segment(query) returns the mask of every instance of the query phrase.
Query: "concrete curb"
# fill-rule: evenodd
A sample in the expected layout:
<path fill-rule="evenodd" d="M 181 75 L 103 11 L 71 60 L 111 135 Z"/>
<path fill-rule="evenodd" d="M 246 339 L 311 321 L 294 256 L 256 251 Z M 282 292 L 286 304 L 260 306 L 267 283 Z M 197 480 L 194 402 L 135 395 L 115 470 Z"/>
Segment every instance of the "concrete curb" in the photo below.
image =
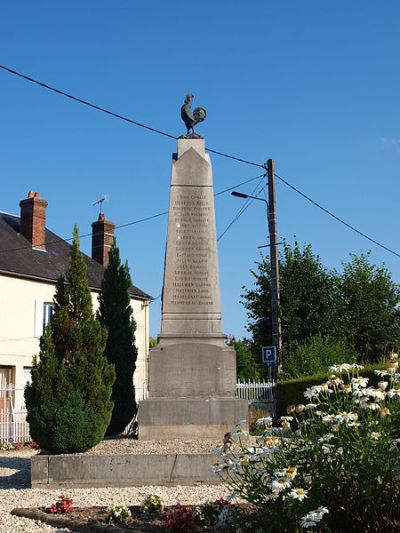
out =
<path fill-rule="evenodd" d="M 214 477 L 210 470 L 211 466 L 216 463 L 217 457 L 211 453 L 197 454 L 127 455 L 36 455 L 31 458 L 31 481 L 32 487 L 43 488 L 51 488 L 68 487 L 72 488 L 89 487 L 114 487 L 156 485 L 177 485 L 214 484 L 222 482 Z"/>

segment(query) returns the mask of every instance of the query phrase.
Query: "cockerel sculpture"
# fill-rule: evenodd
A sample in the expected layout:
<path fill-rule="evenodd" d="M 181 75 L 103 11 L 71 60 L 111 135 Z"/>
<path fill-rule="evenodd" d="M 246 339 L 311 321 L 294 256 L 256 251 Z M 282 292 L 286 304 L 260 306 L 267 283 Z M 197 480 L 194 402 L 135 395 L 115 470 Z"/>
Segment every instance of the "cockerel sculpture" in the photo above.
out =
<path fill-rule="evenodd" d="M 199 123 L 205 120 L 206 116 L 206 109 L 199 107 L 194 109 L 193 114 L 191 109 L 194 96 L 191 94 L 187 94 L 185 98 L 184 103 L 181 108 L 181 116 L 186 126 L 187 130 L 187 136 L 191 135 L 196 136 L 194 130 L 194 126 Z"/>

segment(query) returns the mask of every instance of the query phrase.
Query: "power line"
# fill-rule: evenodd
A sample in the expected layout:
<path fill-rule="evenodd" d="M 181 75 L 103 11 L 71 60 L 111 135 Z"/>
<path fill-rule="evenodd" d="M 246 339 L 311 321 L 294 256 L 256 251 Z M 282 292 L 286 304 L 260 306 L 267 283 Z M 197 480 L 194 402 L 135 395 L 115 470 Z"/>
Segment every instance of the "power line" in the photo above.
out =
<path fill-rule="evenodd" d="M 122 120 L 153 132 L 176 140 L 178 138 L 173 135 L 152 127 L 120 114 L 114 112 L 86 100 L 82 99 L 64 91 L 33 78 L 1 64 L 0 68 L 12 74 L 51 91 L 66 97 L 72 100 Z"/>
<path fill-rule="evenodd" d="M 242 182 L 233 186 L 223 190 L 219 192 L 214 195 L 216 197 L 220 195 L 230 191 L 241 186 L 253 181 L 262 177 L 266 174 L 262 173 L 264 174 L 260 174 L 248 180 Z"/>
<path fill-rule="evenodd" d="M 115 226 L 115 229 L 119 229 L 127 227 L 151 220 L 168 214 L 168 211 L 165 211 L 146 217 L 126 223 Z M 241 186 L 260 178 L 260 174 L 256 176 L 251 178 L 226 189 L 220 191 L 214 195 L 215 197 L 223 194 L 233 189 Z M 37 246 L 44 246 L 57 243 L 62 241 L 67 242 L 73 240 L 73 236 L 69 238 L 59 238 L 41 244 Z M 22 250 L 31 249 L 31 246 L 26 245 L 19 247 L 0 250 L 0 253 L 13 252 Z M 88 237 L 93 235 L 92 233 L 80 234 L 80 239 Z"/>
<path fill-rule="evenodd" d="M 162 294 L 163 293 L 159 293 L 157 297 L 155 297 L 152 301 L 151 299 L 150 304 L 154 303 L 156 301 L 161 298 Z"/>
<path fill-rule="evenodd" d="M 176 136 L 125 116 L 114 112 L 98 105 L 78 97 L 45 83 L 31 77 L 1 64 L 0 69 L 25 80 L 77 102 L 94 109 L 144 129 L 171 139 L 178 140 Z M 324 207 L 280 176 L 275 173 L 275 176 L 289 187 L 311 203 L 348 228 L 386 251 L 400 258 L 400 254 L 394 251 L 364 233 L 342 219 Z M 265 165 L 213 149 L 207 148 L 208 152 L 245 164 L 265 169 Z M 127 225 L 138 223 L 141 221 L 135 221 Z M 161 213 L 152 217 L 160 216 L 166 213 Z"/>
<path fill-rule="evenodd" d="M 117 229 L 125 227 L 130 226 L 154 219 L 164 215 L 168 213 L 167 211 L 160 213 L 143 218 L 138 220 L 132 221 L 128 223 L 115 226 L 115 229 Z M 47 246 L 51 244 L 55 244 L 61 242 L 65 242 L 72 241 L 73 237 L 68 238 L 60 238 L 37 245 L 38 246 Z M 25 245 L 27 246 L 22 246 L 17 248 L 0 250 L 0 254 L 7 252 L 14 252 L 22 250 L 31 249 L 31 246 Z M 80 234 L 79 237 L 80 239 L 88 237 L 93 235 L 92 233 Z M 95 236 L 100 234 L 94 234 Z"/>
<path fill-rule="evenodd" d="M 283 178 L 275 173 L 274 172 L 275 177 L 280 180 L 297 193 L 315 206 L 330 216 L 337 221 L 356 233 L 376 245 L 380 247 L 386 251 L 400 258 L 400 254 L 384 245 L 366 234 L 336 215 L 326 208 L 298 189 Z"/>
<path fill-rule="evenodd" d="M 225 229 L 220 235 L 217 239 L 218 243 L 229 230 L 233 225 L 241 216 L 251 204 L 253 202 L 254 198 L 248 198 L 244 204 L 239 210 L 237 213 Z M 253 190 L 251 194 L 253 196 L 258 196 L 265 186 L 264 184 L 260 190 L 259 191 L 258 189 L 262 180 L 263 180 L 265 175 L 263 174 L 260 179 L 256 186 Z M 256 194 L 257 189 L 258 191 Z"/>
<path fill-rule="evenodd" d="M 177 141 L 178 137 L 174 135 L 148 125 L 121 114 L 115 112 L 64 91 L 48 84 L 40 81 L 27 75 L 3 65 L 0 65 L 0 69 L 39 86 L 43 88 L 63 96 L 69 99 L 111 116 L 152 132 Z M 207 148 L 207 151 L 226 158 L 250 165 L 264 168 L 263 165 L 222 152 L 213 149 Z"/>

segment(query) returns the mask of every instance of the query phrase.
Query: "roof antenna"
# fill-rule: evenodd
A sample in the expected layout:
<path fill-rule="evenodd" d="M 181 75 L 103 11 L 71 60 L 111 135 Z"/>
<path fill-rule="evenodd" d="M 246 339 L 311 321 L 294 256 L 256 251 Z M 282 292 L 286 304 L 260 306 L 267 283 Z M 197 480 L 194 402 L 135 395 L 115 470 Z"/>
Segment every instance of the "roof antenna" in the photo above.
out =
<path fill-rule="evenodd" d="M 99 205 L 99 214 L 103 213 L 102 212 L 102 206 L 104 202 L 108 202 L 109 198 L 109 197 L 107 194 L 103 194 L 97 201 L 92 204 L 93 206 L 98 205 Z"/>

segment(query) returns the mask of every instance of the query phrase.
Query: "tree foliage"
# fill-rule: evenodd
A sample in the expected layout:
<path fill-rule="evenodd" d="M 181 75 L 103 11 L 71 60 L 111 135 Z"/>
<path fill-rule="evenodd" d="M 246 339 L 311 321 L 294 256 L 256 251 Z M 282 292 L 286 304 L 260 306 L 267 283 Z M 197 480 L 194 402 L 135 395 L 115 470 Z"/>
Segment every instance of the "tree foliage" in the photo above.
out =
<path fill-rule="evenodd" d="M 392 279 L 387 267 L 374 265 L 369 262 L 369 254 L 358 256 L 351 254 L 351 259 L 344 266 L 338 289 L 338 313 L 343 333 L 356 350 L 368 361 L 375 361 L 381 356 L 398 349 L 400 341 L 400 287 Z"/>
<path fill-rule="evenodd" d="M 234 342 L 233 346 L 236 352 L 237 372 L 237 378 L 241 380 L 255 380 L 259 379 L 260 375 L 257 364 L 254 357 L 248 344 L 245 340 L 240 340 Z"/>
<path fill-rule="evenodd" d="M 301 376 L 308 376 L 313 375 L 336 364 L 346 362 L 351 363 L 355 363 L 358 358 L 354 348 L 343 339 L 337 339 L 326 336 L 317 335 L 309 338 L 302 342 L 297 342 L 292 344 L 289 350 L 285 350 L 284 365 L 284 370 L 279 379 L 293 378 Z"/>
<path fill-rule="evenodd" d="M 293 247 L 285 242 L 280 259 L 280 287 L 281 291 L 280 312 L 282 328 L 283 354 L 283 364 L 286 354 L 298 350 L 301 345 L 307 346 L 311 339 L 328 337 L 332 343 L 341 342 L 358 353 L 359 359 L 366 361 L 376 361 L 383 355 L 398 347 L 400 342 L 400 325 L 398 305 L 400 301 L 399 288 L 385 267 L 371 264 L 368 255 L 352 256 L 349 262 L 344 264 L 342 274 L 324 267 L 319 256 L 315 254 L 309 244 L 301 248 L 297 242 Z M 270 282 L 271 282 L 269 257 L 264 257 L 256 264 L 258 268 L 252 271 L 255 281 L 253 288 L 245 289 L 242 300 L 248 314 L 248 330 L 252 335 L 253 349 L 255 353 L 261 353 L 261 345 L 272 345 L 272 334 Z"/>
<path fill-rule="evenodd" d="M 114 403 L 114 407 L 110 424 L 107 430 L 108 435 L 120 434 L 135 415 L 137 410 L 135 399 L 135 393 L 133 381 L 133 376 L 136 365 L 137 351 L 135 344 L 135 336 L 136 324 L 132 315 L 130 289 L 132 285 L 128 265 L 121 262 L 119 250 L 114 241 L 113 245 L 109 253 L 109 264 L 104 273 L 99 299 L 100 303 L 98 317 L 100 323 L 108 330 L 108 338 L 104 354 L 109 362 L 115 366 L 116 378 L 114 384 L 111 398 Z"/>
<path fill-rule="evenodd" d="M 289 346 L 296 342 L 301 342 L 314 335 L 326 335 L 336 328 L 335 321 L 334 304 L 336 276 L 325 269 L 319 257 L 312 252 L 311 244 L 301 249 L 297 242 L 293 248 L 285 242 L 280 263 L 280 275 L 281 295 L 280 308 L 283 344 Z M 259 271 L 252 271 L 255 281 L 254 288 L 246 289 L 242 296 L 244 304 L 248 312 L 248 329 L 252 334 L 254 344 L 260 349 L 264 345 L 272 345 L 271 296 L 270 289 L 271 283 L 269 256 L 256 263 Z"/>
<path fill-rule="evenodd" d="M 42 448 L 54 453 L 71 453 L 85 451 L 101 441 L 109 424 L 113 405 L 110 399 L 115 374 L 113 368 L 103 355 L 107 333 L 93 315 L 91 296 L 87 281 L 87 267 L 79 248 L 78 230 L 75 226 L 69 266 L 65 275 L 58 279 L 54 300 L 54 313 L 52 319 L 40 341 L 40 356 L 35 359 L 32 371 L 32 384 L 27 386 L 25 393 L 31 436 Z"/>

